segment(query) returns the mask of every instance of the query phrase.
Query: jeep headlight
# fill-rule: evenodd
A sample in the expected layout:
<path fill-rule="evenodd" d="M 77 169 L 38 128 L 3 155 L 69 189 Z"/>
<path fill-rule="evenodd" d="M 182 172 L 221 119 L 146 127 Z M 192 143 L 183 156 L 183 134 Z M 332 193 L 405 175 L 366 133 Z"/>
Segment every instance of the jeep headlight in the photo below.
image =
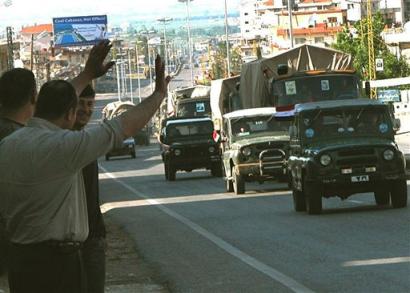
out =
<path fill-rule="evenodd" d="M 181 150 L 179 149 L 175 149 L 174 152 L 175 155 L 177 156 L 181 155 Z"/>
<path fill-rule="evenodd" d="M 388 149 L 383 152 L 383 157 L 386 161 L 390 161 L 393 160 L 394 156 L 394 152 L 390 149 Z"/>
<path fill-rule="evenodd" d="M 251 155 L 252 151 L 250 147 L 246 147 L 242 149 L 242 153 L 243 155 L 248 157 L 249 156 Z"/>
<path fill-rule="evenodd" d="M 328 154 L 325 154 L 320 157 L 320 162 L 323 166 L 327 166 L 331 163 L 332 159 L 331 158 Z"/>
<path fill-rule="evenodd" d="M 208 149 L 209 152 L 212 153 L 215 151 L 215 147 L 214 146 L 210 146 Z"/>

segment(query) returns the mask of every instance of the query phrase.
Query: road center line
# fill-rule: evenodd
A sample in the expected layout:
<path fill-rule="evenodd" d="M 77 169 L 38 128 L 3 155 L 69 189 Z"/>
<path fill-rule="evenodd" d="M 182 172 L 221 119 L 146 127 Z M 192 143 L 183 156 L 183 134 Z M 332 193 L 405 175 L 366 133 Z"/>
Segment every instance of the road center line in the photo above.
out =
<path fill-rule="evenodd" d="M 313 291 L 284 274 L 252 257 L 222 239 L 211 233 L 197 224 L 168 208 L 163 205 L 154 199 L 150 199 L 143 194 L 127 184 L 118 179 L 104 168 L 100 165 L 100 169 L 105 172 L 105 174 L 127 189 L 132 192 L 137 196 L 146 200 L 168 215 L 181 222 L 219 247 L 228 253 L 262 273 L 285 286 L 294 292 L 300 292 L 313 293 Z"/>
<path fill-rule="evenodd" d="M 375 259 L 363 260 L 359 260 L 345 262 L 341 265 L 345 267 L 356 266 L 365 266 L 374 265 L 393 264 L 410 262 L 410 257 L 394 257 L 394 258 Z"/>

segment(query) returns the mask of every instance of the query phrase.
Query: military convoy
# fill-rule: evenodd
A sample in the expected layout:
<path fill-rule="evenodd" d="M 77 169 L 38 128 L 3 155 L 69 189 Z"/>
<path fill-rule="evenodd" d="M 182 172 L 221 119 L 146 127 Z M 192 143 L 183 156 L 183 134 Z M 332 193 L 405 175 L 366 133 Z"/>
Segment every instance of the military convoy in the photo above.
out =
<path fill-rule="evenodd" d="M 212 175 L 220 176 L 222 170 L 227 192 L 244 193 L 246 182 L 256 181 L 262 183 L 268 180 L 286 182 L 292 190 L 295 210 L 318 215 L 322 210 L 322 197 L 338 196 L 344 199 L 355 193 L 374 192 L 376 205 L 386 205 L 391 203 L 394 208 L 407 206 L 407 189 L 405 173 L 405 160 L 393 137 L 400 126 L 389 106 L 377 101 L 367 99 L 358 77 L 354 72 L 350 55 L 335 50 L 307 45 L 302 45 L 270 58 L 253 61 L 242 66 L 241 76 L 212 81 L 209 97 L 205 104 L 188 98 L 176 99 L 176 117 L 164 120 L 160 139 L 164 146 L 162 155 L 167 180 L 175 180 L 175 170 L 189 171 L 198 167 L 204 167 L 211 170 Z M 181 142 L 170 132 L 176 126 L 189 129 L 189 125 L 195 126 L 198 117 L 209 116 L 206 104 L 210 105 L 212 126 L 213 134 L 207 133 L 207 139 L 197 139 L 186 130 Z M 194 152 L 181 149 L 200 141 L 204 143 L 203 150 Z M 208 162 L 199 164 L 189 161 L 194 153 L 202 155 Z M 190 111 L 181 111 L 184 100 L 191 103 Z"/>

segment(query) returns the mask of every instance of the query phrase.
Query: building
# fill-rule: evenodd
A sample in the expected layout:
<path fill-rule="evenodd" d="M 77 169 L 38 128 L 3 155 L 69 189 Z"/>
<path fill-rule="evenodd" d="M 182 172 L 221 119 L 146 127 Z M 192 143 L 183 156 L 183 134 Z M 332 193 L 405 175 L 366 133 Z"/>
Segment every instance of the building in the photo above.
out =
<path fill-rule="evenodd" d="M 410 21 L 410 0 L 402 0 L 403 4 L 403 23 L 405 23 L 409 21 Z"/>

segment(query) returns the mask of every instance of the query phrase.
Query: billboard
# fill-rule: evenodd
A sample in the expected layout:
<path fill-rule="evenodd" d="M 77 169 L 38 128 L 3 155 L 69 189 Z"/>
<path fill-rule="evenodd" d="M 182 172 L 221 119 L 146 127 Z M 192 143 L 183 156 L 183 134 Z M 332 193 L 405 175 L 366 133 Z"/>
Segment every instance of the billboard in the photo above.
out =
<path fill-rule="evenodd" d="M 54 43 L 56 47 L 69 46 L 77 46 L 92 45 L 98 43 L 99 41 L 107 38 L 107 15 L 97 15 L 95 16 L 83 16 L 69 17 L 53 18 Z"/>

